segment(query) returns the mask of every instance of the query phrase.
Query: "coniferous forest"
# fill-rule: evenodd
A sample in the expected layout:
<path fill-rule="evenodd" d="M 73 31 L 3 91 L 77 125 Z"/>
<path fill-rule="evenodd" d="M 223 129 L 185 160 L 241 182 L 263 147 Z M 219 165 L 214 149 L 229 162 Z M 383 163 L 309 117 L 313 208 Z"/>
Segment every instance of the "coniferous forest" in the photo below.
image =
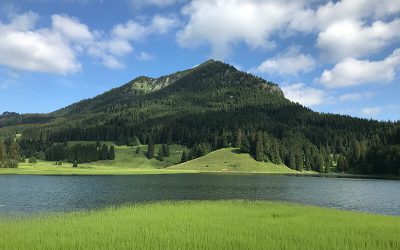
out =
<path fill-rule="evenodd" d="M 169 145 L 173 143 L 183 145 L 190 148 L 190 153 L 181 156 L 184 161 L 199 157 L 217 149 L 229 147 L 240 148 L 241 153 L 249 153 L 255 160 L 283 164 L 298 171 L 311 170 L 325 173 L 330 171 L 369 174 L 400 175 L 400 122 L 382 122 L 340 115 L 318 113 L 286 99 L 278 86 L 253 75 L 242 72 L 229 65 L 212 60 L 204 63 L 195 68 L 155 79 L 147 77 L 139 77 L 124 85 L 91 99 L 84 100 L 49 114 L 25 114 L 7 113 L 0 117 L 0 136 L 6 139 L 0 143 L 0 166 L 7 167 L 13 166 L 22 158 L 33 158 L 55 161 L 64 160 L 81 163 L 114 158 L 114 150 L 105 145 L 91 144 L 67 146 L 67 141 L 113 141 L 117 145 L 160 144 Z M 152 157 L 163 158 L 167 152 L 160 148 L 160 152 L 150 152 Z M 14 140 L 15 134 L 21 134 L 20 138 Z"/>

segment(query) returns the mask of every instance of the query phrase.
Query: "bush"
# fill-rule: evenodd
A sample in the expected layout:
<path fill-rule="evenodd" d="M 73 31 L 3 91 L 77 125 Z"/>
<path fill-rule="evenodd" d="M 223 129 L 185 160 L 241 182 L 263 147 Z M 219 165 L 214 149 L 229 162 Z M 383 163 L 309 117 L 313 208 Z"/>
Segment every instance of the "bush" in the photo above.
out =
<path fill-rule="evenodd" d="M 28 163 L 35 164 L 37 163 L 37 159 L 35 157 L 31 157 L 28 159 Z"/>
<path fill-rule="evenodd" d="M 5 168 L 18 168 L 19 162 L 15 160 L 10 160 L 12 159 L 8 160 L 5 162 Z"/>

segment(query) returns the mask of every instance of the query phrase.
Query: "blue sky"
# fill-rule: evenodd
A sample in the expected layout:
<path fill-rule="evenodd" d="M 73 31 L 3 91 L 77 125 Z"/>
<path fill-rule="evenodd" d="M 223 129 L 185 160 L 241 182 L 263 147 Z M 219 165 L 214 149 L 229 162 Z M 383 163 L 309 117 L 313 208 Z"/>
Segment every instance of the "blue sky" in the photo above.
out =
<path fill-rule="evenodd" d="M 400 0 L 343 0 L 339 1 L 299 0 L 143 0 L 1 0 L 0 5 L 0 97 L 0 112 L 9 111 L 24 113 L 50 112 L 85 98 L 90 98 L 141 75 L 156 77 L 194 66 L 208 59 L 213 58 L 229 63 L 240 69 L 260 76 L 281 86 L 287 98 L 321 112 L 337 113 L 382 120 L 400 120 Z"/>

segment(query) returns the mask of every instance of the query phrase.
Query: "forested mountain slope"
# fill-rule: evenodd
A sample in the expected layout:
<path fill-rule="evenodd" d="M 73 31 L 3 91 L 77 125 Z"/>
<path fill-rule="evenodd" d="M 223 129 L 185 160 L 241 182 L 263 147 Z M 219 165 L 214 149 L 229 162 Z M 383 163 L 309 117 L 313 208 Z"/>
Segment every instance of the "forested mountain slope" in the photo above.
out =
<path fill-rule="evenodd" d="M 292 168 L 325 171 L 332 165 L 332 155 L 345 157 L 341 164 L 344 170 L 357 165 L 355 161 L 360 161 L 371 148 L 388 144 L 388 140 L 397 133 L 398 123 L 381 122 L 338 115 L 318 113 L 286 99 L 277 85 L 252 75 L 240 71 L 229 65 L 216 61 L 210 60 L 194 68 L 159 78 L 139 77 L 124 85 L 91 99 L 84 100 L 49 114 L 39 115 L 17 115 L 0 117 L 0 131 L 22 133 L 24 140 L 40 140 L 49 143 L 76 140 L 92 140 L 115 141 L 120 144 L 129 144 L 133 141 L 160 143 L 175 143 L 188 146 L 193 149 L 192 156 L 195 157 L 219 148 L 231 146 L 242 147 L 244 152 L 250 152 L 257 160 L 284 163 Z M 361 151 L 359 156 L 353 162 L 354 151 Z M 361 167 L 356 170 L 364 171 Z"/>

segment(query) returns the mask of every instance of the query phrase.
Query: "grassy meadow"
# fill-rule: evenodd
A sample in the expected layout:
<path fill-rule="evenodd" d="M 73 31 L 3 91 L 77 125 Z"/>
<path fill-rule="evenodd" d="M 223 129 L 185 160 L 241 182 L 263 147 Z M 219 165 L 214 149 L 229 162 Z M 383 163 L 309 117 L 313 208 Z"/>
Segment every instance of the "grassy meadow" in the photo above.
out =
<path fill-rule="evenodd" d="M 240 173 L 280 173 L 287 174 L 299 172 L 290 169 L 283 165 L 277 165 L 265 162 L 257 162 L 248 154 L 240 154 L 236 148 L 225 148 L 210 153 L 204 156 L 182 164 L 179 164 L 183 150 L 188 150 L 180 145 L 170 145 L 170 157 L 166 157 L 163 162 L 154 158 L 149 160 L 146 156 L 147 149 L 147 145 L 140 145 L 141 150 L 137 155 L 136 147 L 124 146 L 115 146 L 116 160 L 107 160 L 90 163 L 80 164 L 78 168 L 72 168 L 72 163 L 64 163 L 60 166 L 48 161 L 38 161 L 35 165 L 27 162 L 21 163 L 17 169 L 0 168 L 0 174 L 29 174 L 52 175 L 118 175 L 141 174 L 158 174 L 189 173 L 215 172 Z M 89 143 L 87 142 L 69 142 L 70 145 L 81 143 Z M 161 146 L 162 145 L 155 145 L 155 152 L 157 152 Z M 109 141 L 107 144 L 112 145 Z"/>
<path fill-rule="evenodd" d="M 260 162 L 256 161 L 248 154 L 241 154 L 238 149 L 232 148 L 224 148 L 212 152 L 202 157 L 180 164 L 171 167 L 168 169 L 179 170 L 187 170 L 210 171 L 227 172 L 264 173 L 300 173 L 289 168 L 284 165 L 278 165 L 268 162 Z"/>
<path fill-rule="evenodd" d="M 9 250 L 18 249 L 128 249 L 317 249 L 368 249 L 375 250 L 400 248 L 400 217 L 376 215 L 284 203 L 253 201 L 189 201 L 185 202 L 169 202 L 126 206 L 96 211 L 78 212 L 34 217 L 27 219 L 0 219 L 0 248 Z"/>

